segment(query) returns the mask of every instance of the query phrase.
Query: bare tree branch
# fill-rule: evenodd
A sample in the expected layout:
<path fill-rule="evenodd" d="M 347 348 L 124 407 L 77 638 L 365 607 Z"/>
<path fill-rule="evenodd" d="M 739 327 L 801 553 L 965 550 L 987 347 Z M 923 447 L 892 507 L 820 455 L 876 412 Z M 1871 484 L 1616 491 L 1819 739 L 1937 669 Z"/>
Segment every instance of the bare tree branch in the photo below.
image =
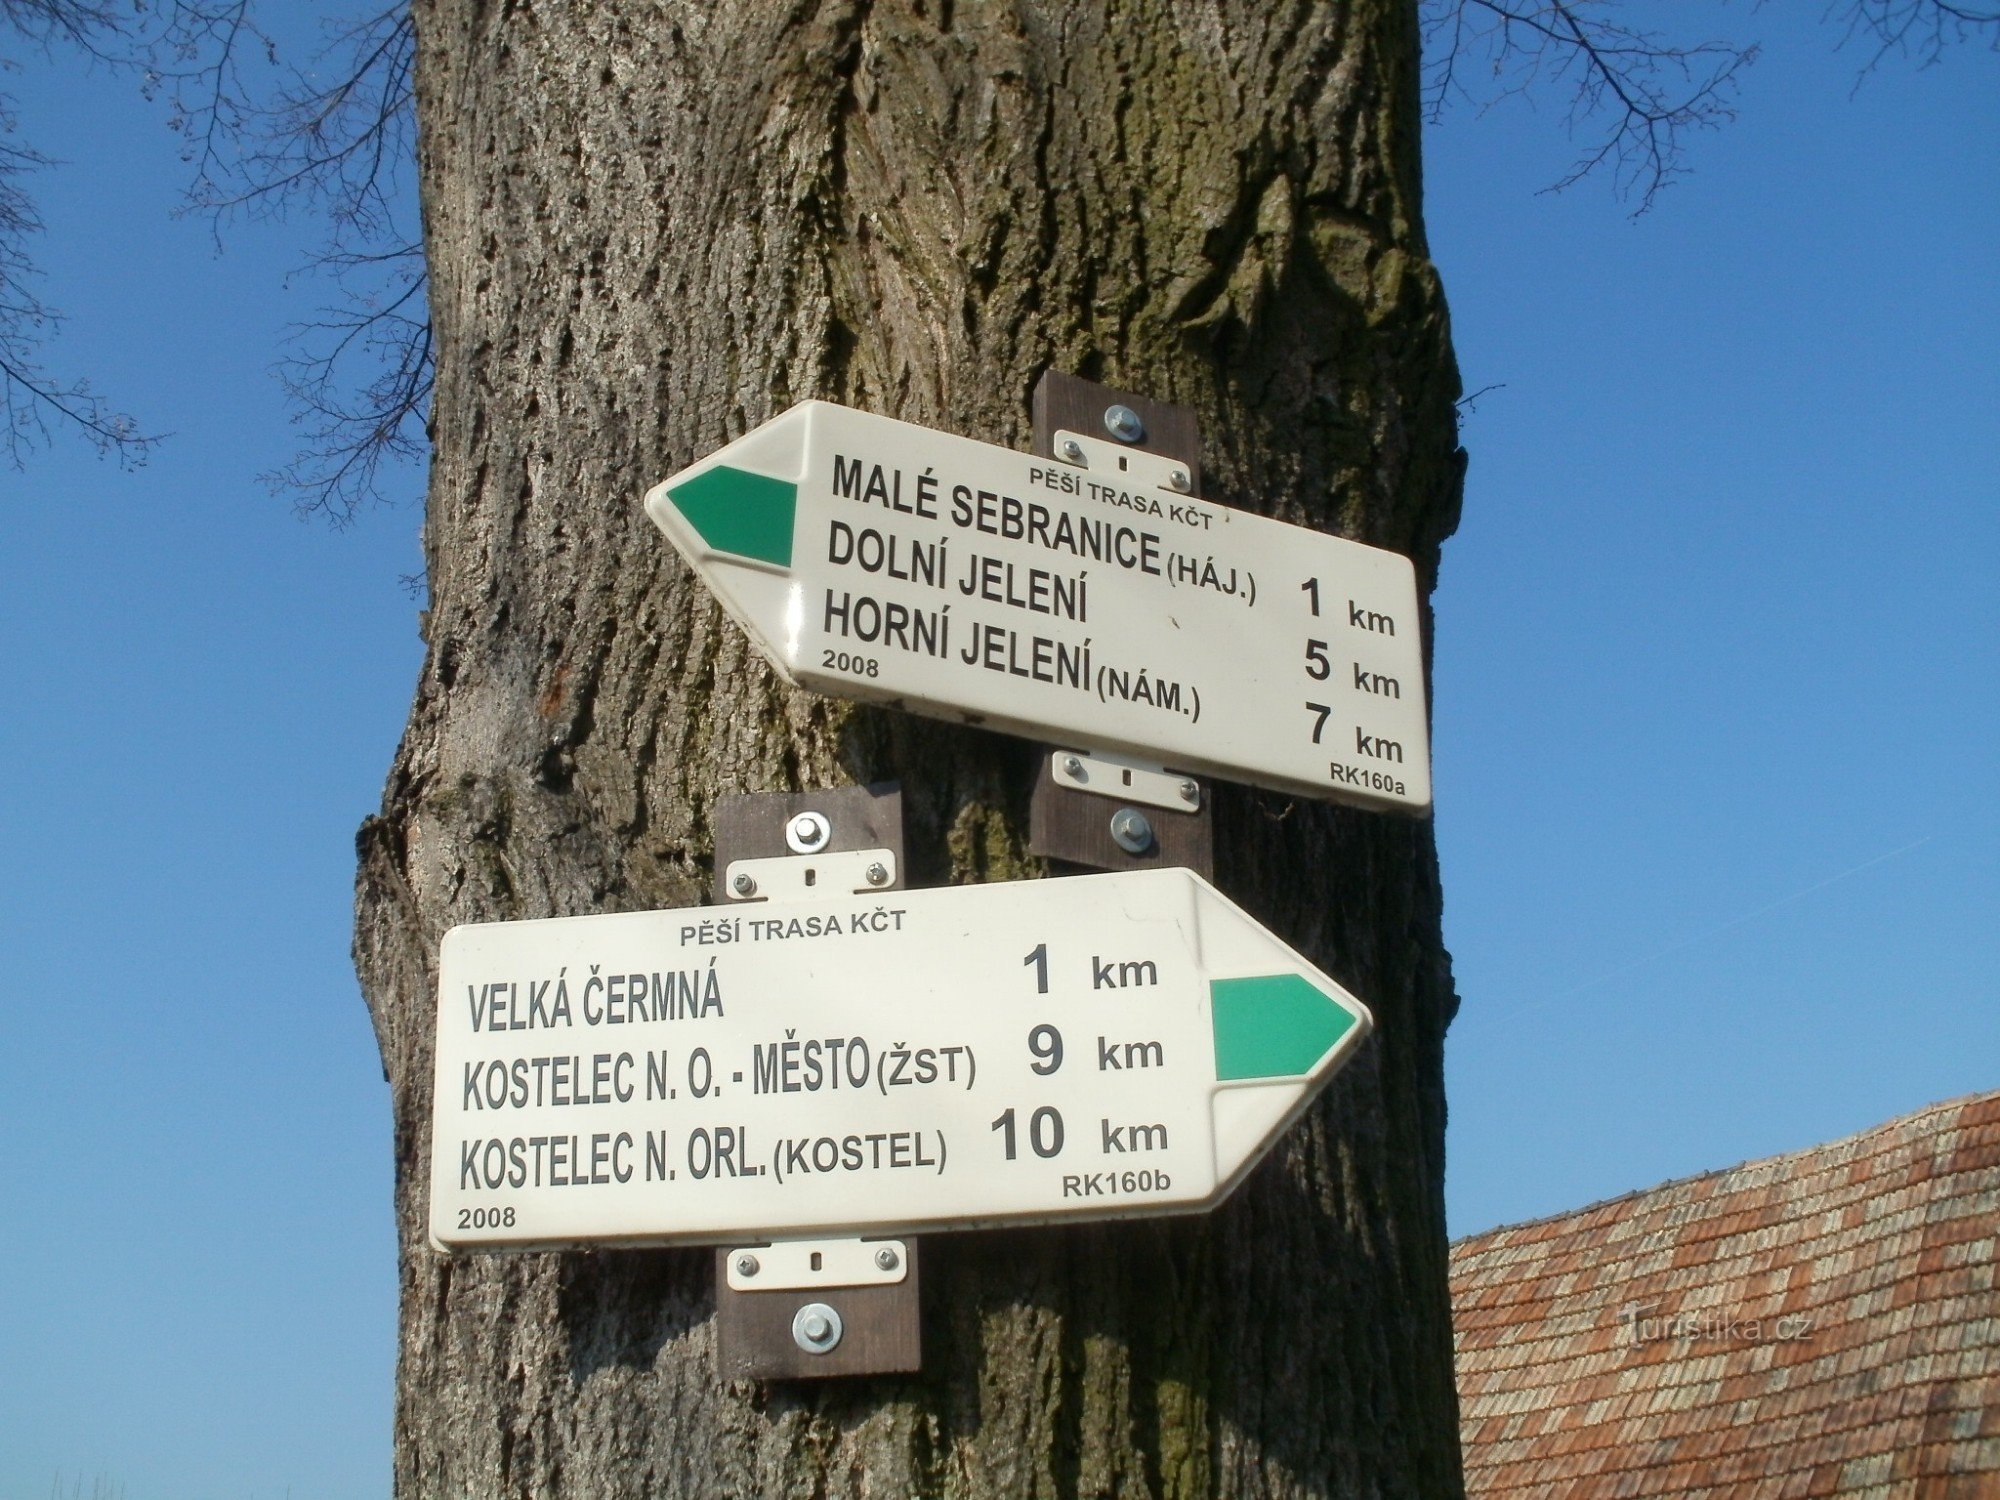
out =
<path fill-rule="evenodd" d="M 241 75 L 239 60 L 245 41 L 263 42 L 239 2 L 228 16 L 204 14 L 202 34 L 188 40 L 205 58 L 200 71 L 185 75 L 176 91 L 177 118 L 193 144 L 197 175 L 190 194 L 194 207 L 224 218 L 239 212 L 280 216 L 298 205 L 327 214 L 335 227 L 334 251 L 379 237 L 394 220 L 394 195 L 414 161 L 414 29 L 406 4 L 398 3 L 359 20 L 329 26 L 325 43 L 308 70 L 294 70 L 265 103 Z M 313 82 L 313 74 L 332 76 L 332 84 Z"/>
<path fill-rule="evenodd" d="M 1938 64 L 1945 49 L 1952 44 L 1984 41 L 1990 50 L 2000 51 L 2000 3 L 1968 3 L 1964 0 L 1843 0 L 1827 7 L 1827 19 L 1843 27 L 1842 47 L 1859 38 L 1873 50 L 1860 75 L 1864 78 L 1891 56 L 1914 57 L 1921 68 Z"/>
<path fill-rule="evenodd" d="M 413 23 L 402 0 L 355 20 L 331 25 L 319 54 L 267 94 L 244 71 L 244 59 L 269 52 L 244 0 L 187 13 L 179 39 L 186 70 L 170 78 L 176 117 L 196 173 L 189 204 L 222 225 L 237 214 L 278 218 L 300 209 L 323 217 L 328 233 L 305 269 L 333 284 L 336 302 L 291 332 L 298 349 L 278 366 L 306 446 L 292 461 L 263 477 L 299 509 L 344 524 L 366 505 L 383 499 L 388 472 L 424 456 L 433 364 L 422 247 L 404 219 L 415 156 Z"/>
<path fill-rule="evenodd" d="M 0 29 L 45 52 L 72 51 L 113 68 L 141 70 L 148 93 L 168 97 L 194 175 L 189 203 L 221 227 L 237 213 L 278 218 L 298 208 L 324 217 L 328 234 L 306 269 L 331 281 L 335 303 L 292 333 L 299 347 L 278 366 L 306 446 L 294 460 L 264 477 L 299 507 L 341 523 L 383 496 L 391 471 L 425 453 L 433 362 L 421 244 L 408 223 L 407 175 L 414 165 L 414 32 L 406 0 L 327 28 L 324 45 L 304 69 L 285 67 L 251 0 L 168 0 L 156 11 L 106 0 L 0 0 Z M 1420 0 L 1427 110 L 1434 119 L 1453 103 L 1483 109 L 1527 91 L 1555 90 L 1581 152 L 1551 191 L 1600 174 L 1642 214 L 1684 171 L 1690 135 L 1730 121 L 1741 74 L 1758 48 L 1715 40 L 1688 44 L 1619 19 L 1618 0 Z M 73 432 L 124 463 L 140 463 L 157 440 L 79 381 L 49 375 L 40 357 L 61 316 L 38 297 L 28 244 L 41 227 L 25 179 L 50 162 L 19 139 L 7 98 L 0 99 L 0 444 L 15 467 L 56 429 Z M 2000 51 L 2000 0 L 1827 0 L 1825 15 L 1872 49 L 1864 74 L 1895 54 L 1931 66 L 1951 44 L 1981 41 Z"/>
<path fill-rule="evenodd" d="M 409 224 L 407 184 L 414 165 L 414 32 L 405 0 L 326 28 L 322 47 L 301 67 L 287 67 L 251 0 L 168 0 L 159 9 L 123 8 L 113 0 L 0 0 L 0 29 L 45 52 L 70 51 L 115 69 L 138 72 L 147 96 L 167 100 L 193 174 L 188 204 L 221 228 L 236 214 L 278 218 L 297 210 L 323 218 L 327 235 L 305 269 L 331 283 L 334 304 L 292 332 L 296 349 L 278 367 L 305 444 L 301 454 L 265 478 L 302 508 L 343 522 L 381 493 L 393 469 L 424 454 L 432 362 L 422 250 Z M 39 357 L 60 316 L 35 293 L 36 268 L 27 246 L 41 226 L 24 179 L 50 163 L 16 138 L 14 117 L 0 96 L 0 441 L 16 467 L 56 429 L 67 429 L 128 464 L 140 462 L 158 439 L 112 408 L 83 382 L 48 375 Z"/>
<path fill-rule="evenodd" d="M 1455 409 L 1461 420 L 1476 413 L 1478 402 L 1485 396 L 1507 388 L 1507 382 L 1491 382 L 1459 398 L 1454 404 Z"/>
<path fill-rule="evenodd" d="M 11 467 L 22 468 L 28 455 L 50 442 L 54 431 L 68 431 L 126 467 L 141 464 L 162 435 L 143 433 L 134 418 L 116 410 L 85 381 L 52 374 L 43 364 L 43 351 L 62 317 L 35 289 L 40 276 L 28 246 L 44 227 L 26 184 L 30 175 L 54 163 L 18 138 L 19 123 L 8 97 L 0 94 L 0 444 Z M 0 0 L 0 33 L 9 33 L 46 55 L 66 49 L 115 66 L 125 61 L 126 22 L 110 5 L 86 0 Z"/>
<path fill-rule="evenodd" d="M 103 61 L 114 61 L 117 55 L 110 45 L 125 34 L 124 18 L 110 5 L 90 0 L 5 0 L 0 5 L 0 20 L 17 35 L 45 51 L 62 45 L 76 48 Z"/>
<path fill-rule="evenodd" d="M 1482 109 L 1531 90 L 1553 89 L 1566 103 L 1568 129 L 1585 144 L 1572 168 L 1549 189 L 1560 190 L 1601 172 L 1609 177 L 1618 195 L 1636 202 L 1635 216 L 1651 208 L 1659 193 L 1684 174 L 1688 136 L 1731 121 L 1741 72 L 1756 58 L 1758 48 L 1713 40 L 1686 44 L 1615 19 L 1615 0 L 1424 0 L 1425 102 L 1433 121 L 1454 102 Z"/>
<path fill-rule="evenodd" d="M 386 302 L 373 293 L 355 293 L 298 332 L 308 351 L 281 362 L 280 373 L 306 444 L 290 464 L 262 476 L 275 492 L 289 494 L 301 513 L 322 513 L 337 526 L 345 523 L 367 504 L 381 499 L 384 466 L 420 460 L 428 451 L 427 423 L 434 369 L 431 328 L 425 310 L 426 279 L 421 247 L 413 244 L 358 261 L 401 290 Z"/>
<path fill-rule="evenodd" d="M 1568 131 L 1585 144 L 1573 166 L 1547 190 L 1559 190 L 1601 173 L 1640 215 L 1684 172 L 1690 135 L 1732 121 L 1741 74 L 1757 57 L 1758 47 L 1716 40 L 1686 43 L 1618 19 L 1620 0 L 1420 0 L 1427 116 L 1435 122 L 1450 105 L 1468 103 L 1480 111 L 1513 96 L 1552 90 L 1565 101 Z M 1845 28 L 1841 46 L 1860 38 L 1873 50 L 1862 77 L 1896 54 L 1930 67 L 1954 43 L 1981 42 L 2000 52 L 2000 0 L 1826 0 L 1824 18 Z"/>

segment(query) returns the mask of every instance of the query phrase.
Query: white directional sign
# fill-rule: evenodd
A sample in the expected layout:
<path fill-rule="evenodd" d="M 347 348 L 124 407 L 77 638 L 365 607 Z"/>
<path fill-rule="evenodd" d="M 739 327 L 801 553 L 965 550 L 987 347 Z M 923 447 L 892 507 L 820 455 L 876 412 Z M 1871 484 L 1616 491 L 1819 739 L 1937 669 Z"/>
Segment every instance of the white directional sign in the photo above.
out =
<path fill-rule="evenodd" d="M 433 1119 L 431 1237 L 439 1249 L 716 1242 L 1198 1211 L 1219 1202 L 1361 1042 L 1372 1022 L 1359 1003 L 1189 870 L 1170 869 L 858 897 L 460 926 L 442 944 Z"/>
<path fill-rule="evenodd" d="M 805 402 L 654 488 L 646 510 L 780 671 L 802 686 L 1053 741 L 1062 747 L 1151 757 L 1168 766 L 1371 807 L 1426 812 L 1431 793 L 1419 609 L 1412 564 L 1403 556 L 1179 494 L 1165 460 L 1080 434 L 1061 435 L 1074 461 L 1050 460 L 822 402 Z"/>

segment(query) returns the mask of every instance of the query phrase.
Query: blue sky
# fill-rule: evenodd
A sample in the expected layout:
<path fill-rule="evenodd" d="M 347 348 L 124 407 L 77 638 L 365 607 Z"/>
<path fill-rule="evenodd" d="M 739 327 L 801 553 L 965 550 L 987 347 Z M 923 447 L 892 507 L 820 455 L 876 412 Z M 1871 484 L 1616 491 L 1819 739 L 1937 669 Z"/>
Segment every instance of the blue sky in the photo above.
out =
<path fill-rule="evenodd" d="M 1854 87 L 1865 53 L 1830 50 L 1828 31 L 1766 7 L 1725 19 L 1766 40 L 1734 125 L 1697 143 L 1696 173 L 1634 224 L 1590 188 L 1533 197 L 1569 160 L 1560 132 L 1523 106 L 1452 118 L 1429 139 L 1428 213 L 1468 390 L 1499 383 L 1464 425 L 1471 461 L 1463 527 L 1446 548 L 1437 606 L 1435 755 L 1448 934 L 1464 1004 L 1448 1043 L 1449 1205 L 1456 1234 L 1845 1134 L 1939 1098 L 2000 1085 L 2000 822 L 1991 785 L 2000 762 L 2000 359 L 2000 58 L 1968 51 L 1924 72 L 1892 61 Z"/>
<path fill-rule="evenodd" d="M 1450 1213 L 1459 1234 L 1830 1138 L 2000 1079 L 2000 822 L 1992 789 L 2000 737 L 2000 360 L 1999 59 L 1972 50 L 1924 72 L 1894 61 L 1853 89 L 1863 55 L 1835 52 L 1813 6 L 1715 10 L 1715 27 L 1765 41 L 1733 126 L 1695 143 L 1694 174 L 1637 223 L 1598 185 L 1538 197 L 1570 157 L 1553 104 L 1455 113 L 1428 138 L 1428 212 L 1468 389 L 1494 385 L 1465 423 L 1472 474 L 1437 596 L 1436 816 L 1462 1010 L 1449 1039 Z M 14 772 L 0 803 L 0 955 L 10 1032 L 0 1057 L 0 1255 L 0 1500 L 34 1500 L 103 1475 L 135 1499 L 386 1494 L 395 1293 L 387 1097 L 348 959 L 354 828 L 375 805 L 418 669 L 416 507 L 372 511 L 343 532 L 299 521 L 255 479 L 290 456 L 291 430 L 269 367 L 282 329 L 312 312 L 318 293 L 293 282 L 305 226 L 238 224 L 218 248 L 202 222 L 173 219 L 182 170 L 162 118 L 121 80 L 30 60 L 9 78 L 28 135 L 68 163 L 38 179 L 48 299 L 71 314 L 56 353 L 173 440 L 132 474 L 63 442 L 0 479 L 0 755 Z"/>

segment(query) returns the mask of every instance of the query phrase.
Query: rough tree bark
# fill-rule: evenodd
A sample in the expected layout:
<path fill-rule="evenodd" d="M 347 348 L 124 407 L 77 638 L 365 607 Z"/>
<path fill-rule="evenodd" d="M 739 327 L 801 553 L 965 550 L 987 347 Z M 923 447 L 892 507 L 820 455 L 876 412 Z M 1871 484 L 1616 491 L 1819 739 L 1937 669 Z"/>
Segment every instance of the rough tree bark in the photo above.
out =
<path fill-rule="evenodd" d="M 1442 1201 L 1442 1037 L 1454 1005 L 1429 826 L 1225 787 L 1217 793 L 1218 885 L 1372 1005 L 1379 1035 L 1229 1204 L 1207 1219 L 928 1238 L 922 1377 L 771 1388 L 720 1385 L 711 1374 L 711 1257 L 705 1250 L 439 1257 L 424 1238 L 435 960 L 441 932 L 460 921 L 693 905 L 704 899 L 718 794 L 902 777 L 913 885 L 1035 876 L 1023 844 L 1029 748 L 997 736 L 794 694 L 777 681 L 642 517 L 642 489 L 804 396 L 825 398 L 1025 447 L 1031 388 L 1051 364 L 1196 406 L 1205 424 L 1207 495 L 1408 552 L 1427 588 L 1458 507 L 1457 378 L 1420 220 L 1415 0 L 1131 6 L 1108 0 L 508 0 L 419 0 L 422 183 L 439 360 L 427 535 L 429 655 L 380 815 L 361 830 L 356 957 L 393 1088 L 402 1288 L 395 1475 L 403 1496 L 878 1495 L 1454 1495 L 1459 1487 Z"/>

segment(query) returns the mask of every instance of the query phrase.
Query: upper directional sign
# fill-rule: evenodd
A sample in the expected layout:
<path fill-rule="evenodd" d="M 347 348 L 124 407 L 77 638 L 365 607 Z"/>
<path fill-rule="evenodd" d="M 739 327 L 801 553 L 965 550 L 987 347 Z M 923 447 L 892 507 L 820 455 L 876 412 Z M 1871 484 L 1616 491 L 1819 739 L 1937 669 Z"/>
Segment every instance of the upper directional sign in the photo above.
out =
<path fill-rule="evenodd" d="M 1049 460 L 821 402 L 803 403 L 650 491 L 646 510 L 780 671 L 801 686 L 1050 740 L 1065 748 L 1118 752 L 1193 771 L 1379 808 L 1426 812 L 1432 800 L 1419 609 L 1412 564 L 1403 556 L 1178 494 L 1164 461 L 1099 439 L 1067 434 L 1076 462 Z"/>
<path fill-rule="evenodd" d="M 1219 1202 L 1361 1042 L 1372 1022 L 1362 1006 L 1190 871 L 1173 869 L 860 897 L 463 926 L 447 933 L 441 954 L 432 1151 L 431 1238 L 441 1248 L 728 1242 L 764 1237 L 959 1228 L 1193 1211 Z"/>

